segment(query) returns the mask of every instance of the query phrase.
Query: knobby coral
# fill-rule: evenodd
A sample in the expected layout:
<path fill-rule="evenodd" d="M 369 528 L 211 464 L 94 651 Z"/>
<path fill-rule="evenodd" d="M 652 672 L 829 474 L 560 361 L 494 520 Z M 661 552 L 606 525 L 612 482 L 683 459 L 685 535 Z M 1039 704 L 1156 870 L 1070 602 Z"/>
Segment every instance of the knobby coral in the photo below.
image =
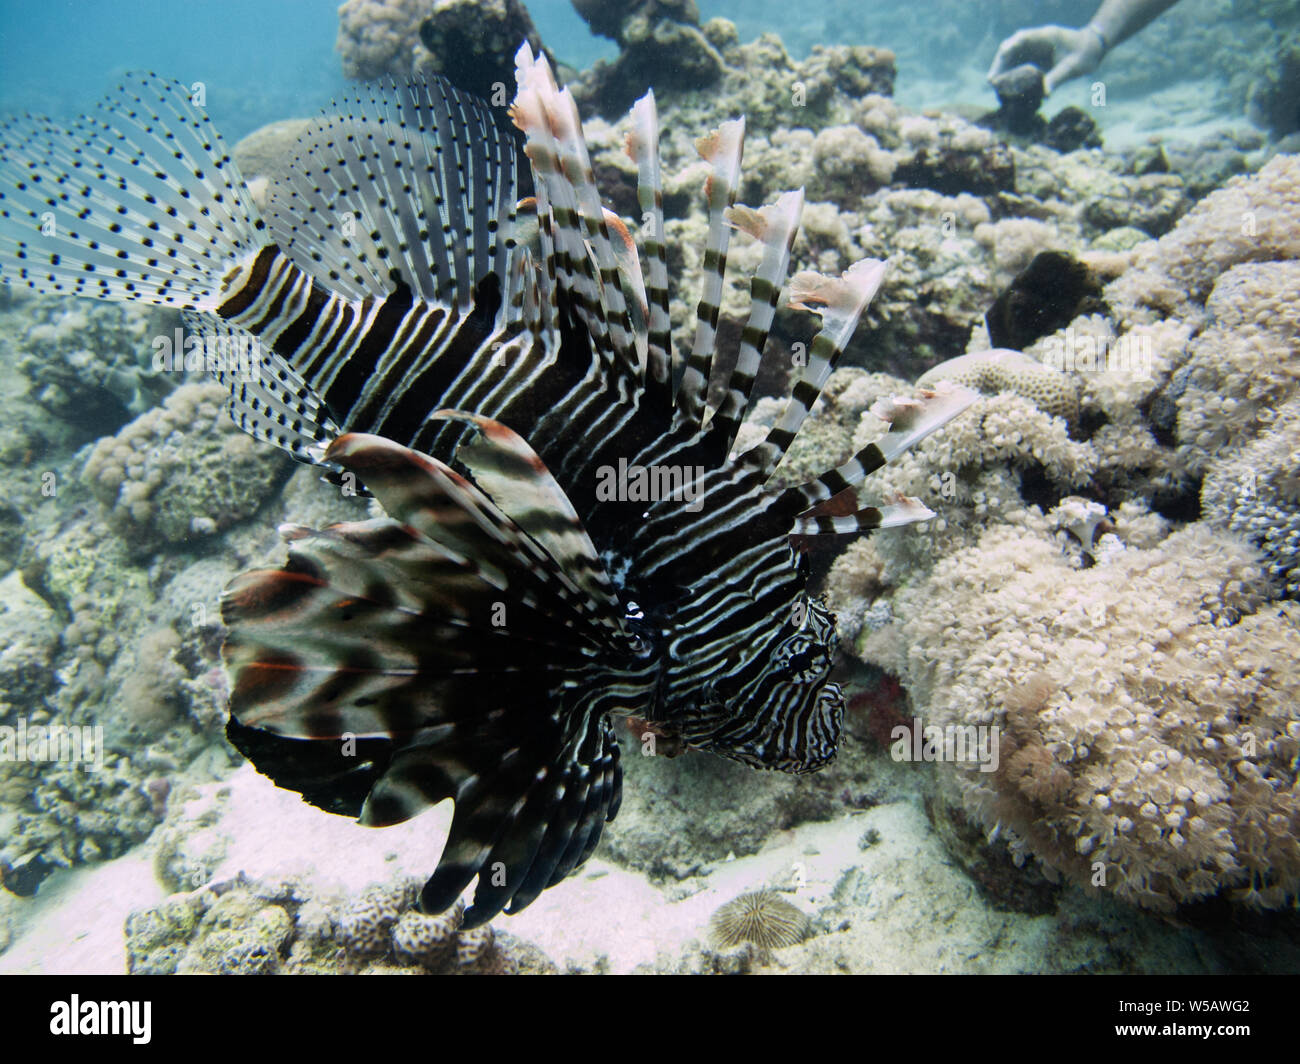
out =
<path fill-rule="evenodd" d="M 1276 908 L 1300 891 L 1300 800 L 1296 761 L 1300 746 L 1300 675 L 1288 664 L 1300 659 L 1300 631 L 1285 614 L 1266 604 L 1273 589 L 1258 554 L 1240 540 L 1196 522 L 1146 550 L 1128 546 L 1088 569 L 1072 568 L 1037 512 L 1023 510 L 1017 519 L 986 531 L 977 545 L 939 560 L 928 578 L 904 589 L 895 597 L 895 621 L 865 638 L 865 654 L 902 677 L 929 725 L 996 725 L 1002 732 L 997 772 L 956 765 L 943 782 L 990 832 L 1007 835 L 1018 856 L 1034 855 L 1050 869 L 1144 907 L 1166 909 L 1226 892 L 1238 902 Z"/>
<path fill-rule="evenodd" d="M 104 438 L 94 447 L 81 476 L 107 510 L 109 525 L 139 554 L 204 538 L 250 517 L 275 491 L 288 472 L 287 460 L 240 431 L 225 413 L 226 388 L 214 383 L 184 385 L 171 394 L 162 406 L 146 412 L 113 436 Z"/>
<path fill-rule="evenodd" d="M 1259 545 L 1275 575 L 1291 598 L 1300 597 L 1300 475 L 1295 460 L 1300 451 L 1300 397 L 1278 411 L 1272 428 L 1248 446 L 1213 465 L 1203 484 L 1201 498 L 1206 518 L 1216 526 L 1235 533 Z"/>

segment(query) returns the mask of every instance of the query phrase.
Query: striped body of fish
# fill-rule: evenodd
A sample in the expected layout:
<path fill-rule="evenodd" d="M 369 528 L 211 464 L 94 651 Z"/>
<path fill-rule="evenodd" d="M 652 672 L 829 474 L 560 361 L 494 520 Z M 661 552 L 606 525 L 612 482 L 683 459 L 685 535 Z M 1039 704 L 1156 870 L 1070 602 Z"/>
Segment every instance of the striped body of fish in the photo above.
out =
<path fill-rule="evenodd" d="M 817 769 L 834 757 L 841 730 L 842 695 L 827 679 L 835 646 L 834 618 L 813 598 L 789 537 L 838 536 L 932 516 L 915 499 L 861 507 L 854 492 L 865 476 L 965 408 L 974 395 L 955 388 L 879 404 L 890 430 L 843 465 L 798 488 L 768 484 L 882 278 L 883 262 L 862 261 L 837 278 L 802 272 L 788 279 L 789 303 L 822 315 L 783 415 L 753 449 L 731 456 L 783 286 L 803 201 L 796 191 L 759 210 L 736 204 L 744 121 L 730 121 L 698 144 L 710 167 L 705 275 L 691 350 L 672 351 L 654 96 L 635 104 L 627 148 L 639 172 L 640 254 L 622 222 L 601 206 L 574 102 L 526 47 L 517 54 L 518 90 L 510 114 L 523 142 L 485 105 L 441 81 L 368 90 L 322 117 L 300 138 L 291 172 L 259 213 L 215 130 L 179 84 L 136 76 L 69 132 L 34 117 L 10 121 L 0 134 L 0 278 L 44 291 L 175 306 L 210 342 L 256 343 L 256 373 L 215 372 L 230 387 L 232 416 L 243 429 L 377 498 L 386 516 L 316 529 L 285 525 L 286 565 L 241 575 L 224 592 L 231 740 L 264 773 L 322 808 L 375 825 L 395 824 L 448 797 L 456 802 L 450 838 L 420 901 L 426 912 L 445 911 L 477 876 L 468 926 L 523 907 L 585 860 L 620 802 L 621 776 L 613 719 L 633 715 L 672 743 L 791 773 Z M 737 229 L 763 244 L 737 360 L 717 407 L 706 404 L 729 242 Z M 669 490 L 610 490 L 630 469 Z"/>

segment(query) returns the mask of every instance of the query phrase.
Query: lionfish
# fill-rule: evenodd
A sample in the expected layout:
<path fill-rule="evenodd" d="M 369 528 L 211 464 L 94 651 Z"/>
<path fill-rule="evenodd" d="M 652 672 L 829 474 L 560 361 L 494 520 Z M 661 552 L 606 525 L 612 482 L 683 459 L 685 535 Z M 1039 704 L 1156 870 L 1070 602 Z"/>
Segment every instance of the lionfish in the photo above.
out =
<path fill-rule="evenodd" d="M 854 490 L 866 476 L 960 412 L 975 396 L 957 387 L 877 404 L 891 427 L 881 439 L 810 483 L 780 488 L 772 478 L 882 279 L 884 262 L 865 259 L 835 278 L 802 271 L 788 280 L 788 305 L 820 313 L 821 327 L 798 361 L 785 411 L 756 446 L 732 456 L 766 345 L 801 217 L 801 190 L 757 210 L 736 203 L 745 122 L 730 120 L 697 144 L 709 167 L 704 278 L 689 353 L 672 345 L 655 97 L 635 103 L 626 148 L 637 170 L 641 252 L 621 219 L 601 205 L 575 102 L 525 44 L 518 53 L 512 130 L 488 105 L 440 79 L 365 88 L 325 113 L 298 140 L 291 171 L 260 212 L 218 133 L 182 84 L 135 74 L 69 131 L 27 115 L 0 131 L 0 277 L 36 290 L 176 307 L 195 336 L 257 345 L 255 374 L 216 369 L 239 427 L 376 499 L 385 515 L 319 529 L 284 525 L 285 565 L 239 575 L 222 596 L 231 741 L 264 774 L 320 808 L 377 826 L 396 824 L 449 797 L 455 802 L 449 840 L 419 902 L 426 913 L 446 911 L 477 877 L 466 927 L 522 909 L 585 861 L 621 802 L 617 717 L 634 717 L 675 744 L 781 772 L 809 773 L 834 758 L 841 732 L 843 696 L 829 679 L 835 642 L 834 616 L 807 592 L 807 559 L 790 545 L 933 517 L 916 499 L 859 507 Z M 729 244 L 736 229 L 762 242 L 737 358 L 717 404 L 707 401 Z M 675 470 L 675 492 L 603 490 L 610 469 Z"/>

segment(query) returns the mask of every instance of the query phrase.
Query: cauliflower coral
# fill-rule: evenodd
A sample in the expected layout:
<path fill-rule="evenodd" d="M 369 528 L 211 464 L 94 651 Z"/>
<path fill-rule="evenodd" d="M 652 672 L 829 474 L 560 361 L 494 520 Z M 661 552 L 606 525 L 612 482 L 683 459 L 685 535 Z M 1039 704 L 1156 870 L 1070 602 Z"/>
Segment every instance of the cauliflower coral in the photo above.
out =
<path fill-rule="evenodd" d="M 927 578 L 897 593 L 893 623 L 866 637 L 865 653 L 903 678 L 929 725 L 996 724 L 1002 737 L 998 768 L 992 773 L 956 764 L 944 779 L 988 831 L 1009 837 L 1018 856 L 1033 855 L 1049 868 L 1145 908 L 1167 909 L 1228 891 L 1233 898 L 1258 907 L 1277 908 L 1300 892 L 1300 793 L 1296 784 L 1300 745 L 1300 629 L 1289 613 L 1265 604 L 1273 588 L 1256 552 L 1240 540 L 1194 523 L 1147 550 L 1130 547 L 1108 555 L 1107 565 L 1073 568 L 1036 511 L 1021 511 L 1017 519 L 987 531 L 976 546 L 941 559 Z"/>

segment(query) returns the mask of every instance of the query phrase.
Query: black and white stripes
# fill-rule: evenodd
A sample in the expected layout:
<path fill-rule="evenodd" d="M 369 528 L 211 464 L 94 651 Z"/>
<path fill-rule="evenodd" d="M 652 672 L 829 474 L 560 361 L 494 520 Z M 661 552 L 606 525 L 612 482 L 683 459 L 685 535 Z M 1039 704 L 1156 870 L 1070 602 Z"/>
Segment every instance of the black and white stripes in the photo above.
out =
<path fill-rule="evenodd" d="M 657 113 L 650 94 L 634 106 L 626 148 L 637 169 L 639 218 L 630 226 L 602 206 L 574 100 L 525 45 L 516 57 L 519 90 L 510 111 L 526 155 L 500 114 L 444 82 L 366 87 L 322 116 L 299 140 L 287 181 L 275 187 L 263 222 L 219 139 L 179 85 L 137 77 L 69 134 L 31 118 L 0 126 L 0 278 L 40 289 L 182 307 L 188 327 L 217 343 L 256 351 L 251 375 L 218 365 L 236 421 L 248 432 L 334 474 L 349 473 L 372 492 L 388 516 L 319 530 L 286 525 L 287 564 L 237 577 L 223 599 L 232 713 L 228 736 L 265 773 L 321 807 L 377 826 L 398 822 L 447 797 L 457 804 L 450 840 L 421 900 L 427 911 L 445 910 L 478 877 L 468 925 L 523 907 L 585 860 L 618 807 L 621 781 L 612 717 L 635 714 L 691 746 L 760 767 L 800 773 L 826 765 L 838 747 L 843 703 L 831 673 L 835 620 L 812 598 L 792 544 L 926 518 L 915 499 L 859 507 L 855 491 L 868 474 L 964 409 L 974 396 L 953 387 L 877 404 L 888 433 L 812 483 L 780 490 L 769 485 L 883 277 L 883 263 L 868 259 L 837 277 L 788 272 L 802 211 L 802 190 L 759 208 L 736 204 L 745 124 L 737 118 L 697 142 L 709 169 L 703 279 L 690 352 L 672 350 Z M 789 304 L 822 315 L 785 410 L 760 445 L 731 457 L 787 280 Z M 736 229 L 762 246 L 736 362 L 715 410 L 707 404 L 730 241 Z M 663 473 L 677 493 L 608 493 L 611 469 Z M 536 215 L 536 240 L 523 240 L 519 209 Z"/>

